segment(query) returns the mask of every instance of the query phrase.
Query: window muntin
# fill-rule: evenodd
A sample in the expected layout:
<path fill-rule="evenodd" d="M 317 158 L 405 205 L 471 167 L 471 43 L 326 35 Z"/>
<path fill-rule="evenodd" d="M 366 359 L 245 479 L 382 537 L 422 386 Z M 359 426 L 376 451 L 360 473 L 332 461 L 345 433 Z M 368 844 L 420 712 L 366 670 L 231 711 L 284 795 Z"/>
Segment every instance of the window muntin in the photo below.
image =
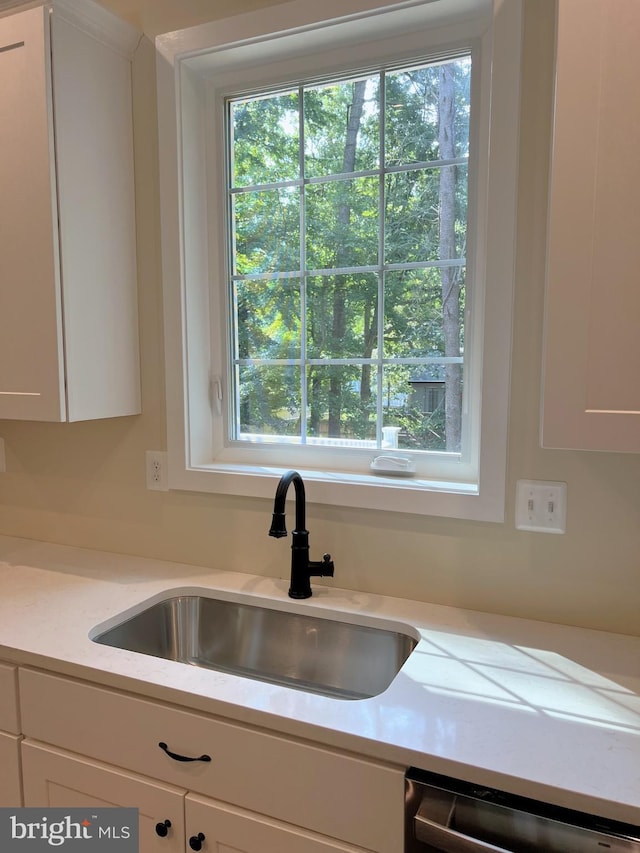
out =
<path fill-rule="evenodd" d="M 233 400 L 229 433 L 231 440 L 274 444 L 347 445 L 364 448 L 398 447 L 405 451 L 462 451 L 465 302 L 468 276 L 466 254 L 471 60 L 469 54 L 347 77 L 261 94 L 227 98 L 228 214 Z M 411 389 L 427 373 L 445 384 L 444 404 L 426 412 Z"/>

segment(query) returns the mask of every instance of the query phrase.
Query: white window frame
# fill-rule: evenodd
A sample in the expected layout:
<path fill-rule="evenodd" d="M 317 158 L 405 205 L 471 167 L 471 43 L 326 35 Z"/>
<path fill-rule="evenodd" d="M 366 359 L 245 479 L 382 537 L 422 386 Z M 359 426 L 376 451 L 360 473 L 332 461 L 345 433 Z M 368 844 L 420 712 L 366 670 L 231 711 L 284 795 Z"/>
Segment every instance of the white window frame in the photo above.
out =
<path fill-rule="evenodd" d="M 288 468 L 298 468 L 308 484 L 308 498 L 313 502 L 498 522 L 504 518 L 513 285 L 515 261 L 519 92 L 522 0 L 327 0 L 319 5 L 308 0 L 297 0 L 163 36 L 156 40 L 159 129 L 169 488 L 272 498 L 278 478 Z M 346 462 L 323 448 L 321 462 L 308 463 L 307 448 L 288 448 L 283 465 L 282 450 L 264 445 L 244 453 L 225 440 L 226 382 L 223 373 L 211 365 L 222 364 L 226 356 L 226 307 L 223 295 L 211 287 L 212 278 L 220 274 L 219 259 L 225 252 L 217 241 L 224 231 L 220 205 L 210 203 L 224 193 L 211 163 L 221 156 L 212 106 L 230 86 L 255 85 L 256 67 L 269 63 L 280 81 L 298 80 L 318 50 L 337 72 L 351 67 L 361 50 L 367 56 L 373 41 L 380 60 L 396 54 L 399 35 L 406 57 L 422 56 L 430 50 L 470 46 L 480 70 L 472 97 L 472 110 L 477 109 L 475 181 L 469 192 L 475 195 L 477 217 L 473 264 L 478 274 L 474 286 L 482 335 L 464 341 L 474 352 L 464 371 L 473 370 L 483 398 L 475 401 L 480 428 L 470 455 L 473 465 L 453 464 L 442 454 L 444 464 L 426 476 L 399 479 L 369 474 L 367 462 L 382 451 L 356 451 Z"/>

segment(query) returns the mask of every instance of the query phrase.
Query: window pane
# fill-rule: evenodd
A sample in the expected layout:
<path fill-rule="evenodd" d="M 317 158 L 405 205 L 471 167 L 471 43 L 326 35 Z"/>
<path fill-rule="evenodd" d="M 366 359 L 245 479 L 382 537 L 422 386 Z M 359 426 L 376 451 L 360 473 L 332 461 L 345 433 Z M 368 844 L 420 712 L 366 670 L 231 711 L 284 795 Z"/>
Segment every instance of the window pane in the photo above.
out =
<path fill-rule="evenodd" d="M 307 269 L 333 269 L 376 264 L 378 259 L 378 178 L 359 178 L 351 180 L 342 180 L 308 186 L 306 193 L 306 216 L 307 230 L 306 237 Z"/>
<path fill-rule="evenodd" d="M 237 391 L 239 402 L 240 432 L 245 433 L 271 435 L 300 436 L 300 367 L 278 366 L 249 366 L 236 367 Z"/>
<path fill-rule="evenodd" d="M 299 178 L 299 143 L 298 92 L 291 92 L 267 97 L 233 101 L 230 105 L 230 117 L 232 140 L 232 186 L 261 185 Z"/>
<path fill-rule="evenodd" d="M 307 354 L 309 358 L 370 358 L 377 349 L 377 331 L 378 275 L 362 273 L 358 274 L 311 277 L 308 282 L 307 295 Z"/>
<path fill-rule="evenodd" d="M 370 365 L 352 366 L 313 366 L 308 367 L 308 432 L 310 436 L 376 441 L 376 414 L 377 392 L 376 369 Z"/>
<path fill-rule="evenodd" d="M 443 168 L 414 170 L 406 172 L 387 174 L 385 182 L 385 259 L 389 264 L 429 261 L 464 257 L 466 245 L 467 166 L 449 166 Z"/>
<path fill-rule="evenodd" d="M 445 322 L 443 318 L 443 297 L 448 309 L 446 326 L 450 337 L 447 355 L 458 355 L 463 345 L 464 325 L 465 267 L 415 269 L 386 273 L 385 280 L 384 357 L 408 358 L 445 355 Z M 458 351 L 451 352 L 452 340 L 458 342 Z M 452 331 L 455 324 L 458 329 Z"/>
<path fill-rule="evenodd" d="M 468 156 L 470 100 L 470 79 L 471 61 L 466 57 L 441 64 L 393 72 L 385 74 L 385 148 L 387 165 L 399 165 Z"/>
<path fill-rule="evenodd" d="M 231 104 L 231 244 L 235 332 L 236 432 L 318 444 L 324 439 L 376 446 L 383 423 L 382 447 L 460 450 L 462 364 L 433 363 L 431 359 L 461 359 L 464 341 L 464 315 L 470 62 L 468 58 L 310 85 L 265 97 L 241 98 Z M 384 139 L 380 136 L 380 80 L 385 85 Z M 295 367 L 267 363 L 276 360 L 296 361 Z M 289 181 L 296 184 L 265 189 L 264 185 Z M 334 364 L 345 359 L 372 363 Z M 381 151 L 385 153 L 386 169 L 380 168 Z M 358 177 L 344 176 L 364 171 L 374 173 Z M 304 146 L 304 161 L 300 169 L 300 146 Z"/>
<path fill-rule="evenodd" d="M 306 88 L 304 98 L 305 144 L 305 177 L 315 177 L 377 168 L 379 160 L 379 76 L 375 76 L 368 79 L 336 83 Z"/>
<path fill-rule="evenodd" d="M 300 269 L 299 191 L 293 187 L 257 192 L 244 192 L 234 196 L 235 251 L 234 256 L 234 274 L 246 275 L 254 273 L 295 271 Z"/>
<path fill-rule="evenodd" d="M 298 279 L 282 279 L 278 280 L 237 281 L 236 286 L 236 326 L 239 358 L 285 359 L 300 358 L 300 286 Z"/>
<path fill-rule="evenodd" d="M 445 409 L 445 367 L 441 365 L 427 365 L 420 367 L 405 365 L 385 367 L 383 375 L 383 422 L 385 428 L 395 427 L 395 430 L 385 430 L 389 438 L 393 437 L 396 448 L 408 450 L 446 450 Z"/>

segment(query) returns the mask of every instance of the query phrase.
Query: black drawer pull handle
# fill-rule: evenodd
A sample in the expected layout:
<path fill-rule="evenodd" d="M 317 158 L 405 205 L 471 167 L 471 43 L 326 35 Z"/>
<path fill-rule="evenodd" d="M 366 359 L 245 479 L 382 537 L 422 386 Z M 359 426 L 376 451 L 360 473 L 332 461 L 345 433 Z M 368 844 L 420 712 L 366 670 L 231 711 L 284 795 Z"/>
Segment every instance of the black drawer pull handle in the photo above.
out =
<path fill-rule="evenodd" d="M 200 761 L 207 762 L 211 762 L 211 757 L 205 754 L 199 757 L 187 757 L 171 752 L 168 748 L 167 744 L 163 742 L 159 742 L 158 745 L 169 757 L 177 761 L 186 762 Z"/>
<path fill-rule="evenodd" d="M 205 839 L 205 835 L 201 832 L 196 836 L 192 836 L 189 840 L 189 844 L 192 850 L 196 851 L 200 851 L 202 848 L 202 843 Z"/>
<path fill-rule="evenodd" d="M 166 837 L 171 826 L 171 821 L 167 819 L 165 821 L 157 823 L 155 829 L 157 835 L 161 837 Z"/>

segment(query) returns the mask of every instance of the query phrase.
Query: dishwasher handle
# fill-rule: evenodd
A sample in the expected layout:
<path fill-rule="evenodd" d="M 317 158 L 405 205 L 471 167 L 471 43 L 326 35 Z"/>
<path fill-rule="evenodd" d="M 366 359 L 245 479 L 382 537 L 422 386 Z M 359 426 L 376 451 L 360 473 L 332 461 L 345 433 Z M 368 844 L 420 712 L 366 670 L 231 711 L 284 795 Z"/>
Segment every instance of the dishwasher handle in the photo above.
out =
<path fill-rule="evenodd" d="M 451 828 L 450 824 L 455 813 L 457 797 L 454 793 L 431 789 L 429 793 L 424 796 L 416 813 L 413 818 L 414 836 L 417 842 L 428 845 L 444 853 L 492 853 L 513 853 L 506 849 L 459 832 Z"/>

